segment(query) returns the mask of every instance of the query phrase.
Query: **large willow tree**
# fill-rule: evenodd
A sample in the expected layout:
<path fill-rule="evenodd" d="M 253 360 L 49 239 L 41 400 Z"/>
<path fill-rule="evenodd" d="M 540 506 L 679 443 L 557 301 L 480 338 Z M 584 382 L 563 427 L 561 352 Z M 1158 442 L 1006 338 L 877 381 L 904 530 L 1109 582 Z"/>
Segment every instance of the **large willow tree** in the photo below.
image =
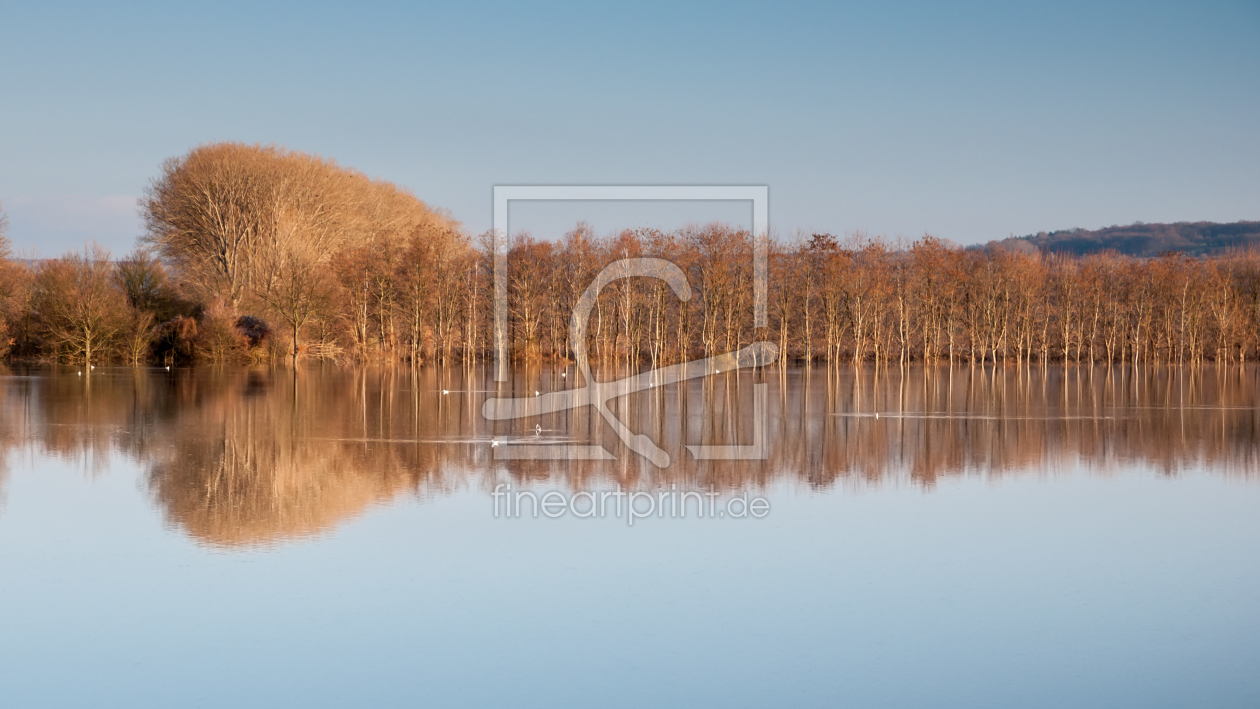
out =
<path fill-rule="evenodd" d="M 332 298 L 333 279 L 318 277 L 337 253 L 362 246 L 393 250 L 419 233 L 452 234 L 457 230 L 451 220 L 392 183 L 376 180 L 320 157 L 275 147 L 228 142 L 200 146 L 185 155 L 166 161 L 140 203 L 147 231 L 143 240 L 174 268 L 186 290 L 201 302 L 221 301 L 235 309 L 267 309 L 290 327 L 296 354 L 299 331 L 317 309 Z"/>

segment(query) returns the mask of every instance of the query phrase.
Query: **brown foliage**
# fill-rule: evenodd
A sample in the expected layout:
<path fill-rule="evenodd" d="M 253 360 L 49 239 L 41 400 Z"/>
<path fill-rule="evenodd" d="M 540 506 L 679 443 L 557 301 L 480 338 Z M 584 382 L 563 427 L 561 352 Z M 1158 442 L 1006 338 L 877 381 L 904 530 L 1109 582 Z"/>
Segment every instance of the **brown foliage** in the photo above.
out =
<path fill-rule="evenodd" d="M 8 220 L 0 204 L 0 357 L 7 355 L 14 344 L 15 325 L 25 312 L 29 293 L 27 272 L 19 266 L 10 261 L 11 253 L 11 245 L 6 235 Z"/>
<path fill-rule="evenodd" d="M 665 258 L 685 269 L 696 295 L 686 304 L 666 294 L 652 280 L 633 279 L 609 285 L 592 311 L 588 347 L 594 360 L 660 363 L 735 349 L 759 337 L 779 343 L 783 361 L 1004 363 L 1047 362 L 1235 362 L 1257 357 L 1260 326 L 1260 252 L 1238 251 L 1203 260 L 1174 254 L 1151 260 L 1108 254 L 1079 257 L 1018 252 L 1003 248 L 963 250 L 929 236 L 906 246 L 859 234 L 841 240 L 825 233 L 771 245 L 768 332 L 755 333 L 752 327 L 751 239 L 746 232 L 712 225 L 666 233 L 637 230 L 600 240 L 580 230 L 556 244 L 518 235 L 509 254 L 509 337 L 514 358 L 568 357 L 567 328 L 551 325 L 565 322 L 571 312 L 573 287 L 586 283 L 601 266 L 632 255 Z"/>
<path fill-rule="evenodd" d="M 14 344 L 16 334 L 21 328 L 21 320 L 26 316 L 30 292 L 30 275 L 28 271 L 10 260 L 11 252 L 10 244 L 5 235 L 7 218 L 0 208 L 0 357 L 7 355 Z"/>
<path fill-rule="evenodd" d="M 858 235 L 815 234 L 771 243 L 767 329 L 754 328 L 753 237 L 746 231 L 715 224 L 665 232 L 640 228 L 601 238 L 581 224 L 558 241 L 513 234 L 508 255 L 506 356 L 520 360 L 567 360 L 576 350 L 569 325 L 575 302 L 601 268 L 622 258 L 664 258 L 686 273 L 694 297 L 681 300 L 656 278 L 617 279 L 595 301 L 583 344 L 595 361 L 665 364 L 736 349 L 767 338 L 779 344 L 780 361 L 1006 363 L 1051 362 L 1240 362 L 1260 356 L 1260 252 L 1233 251 L 1206 258 L 1166 255 L 1149 259 L 1101 253 L 1085 257 L 1041 253 L 1017 239 L 965 251 L 928 235 L 911 244 Z M 98 257 L 90 267 L 63 259 L 38 268 L 29 310 L 22 269 L 0 258 L 0 349 L 31 340 L 46 354 L 78 357 L 118 355 L 141 362 L 151 332 L 158 357 L 180 359 L 232 360 L 246 351 L 238 321 L 245 316 L 262 323 L 271 337 L 251 337 L 248 353 L 254 359 L 311 356 L 362 360 L 469 362 L 490 356 L 494 338 L 492 242 L 488 234 L 472 240 L 450 219 L 399 188 L 315 156 L 273 147 L 216 142 L 167 161 L 142 202 L 148 248 L 117 264 L 114 288 L 88 289 L 107 270 Z M 70 315 L 71 302 L 86 298 L 94 315 Z M 95 275 L 78 284 L 77 267 Z M 73 296 L 51 292 L 78 287 Z"/>
<path fill-rule="evenodd" d="M 415 233 L 450 234 L 458 229 L 452 221 L 391 183 L 377 181 L 318 157 L 271 146 L 218 143 L 200 147 L 163 165 L 162 175 L 153 182 L 141 204 L 147 230 L 144 242 L 175 268 L 185 288 L 203 304 L 221 299 L 229 308 L 266 310 L 287 326 L 294 356 L 299 352 L 303 328 L 314 322 L 328 325 L 340 315 L 332 306 L 338 295 L 371 302 L 381 322 L 374 324 L 391 350 L 396 346 L 392 307 L 389 276 L 404 245 Z M 345 293 L 338 293 L 328 267 L 335 261 L 350 263 L 349 271 L 340 274 Z M 356 324 L 356 345 L 366 346 L 366 304 Z"/>
<path fill-rule="evenodd" d="M 239 316 L 225 303 L 216 300 L 203 312 L 198 325 L 194 346 L 201 359 L 215 363 L 243 361 L 250 342 L 237 326 Z"/>
<path fill-rule="evenodd" d="M 198 327 L 197 322 L 193 317 L 177 316 L 171 320 L 159 326 L 154 336 L 154 348 L 159 357 L 160 361 L 168 363 L 190 363 L 196 358 L 196 344 L 198 340 Z"/>
<path fill-rule="evenodd" d="M 121 333 L 128 324 L 129 310 L 123 291 L 118 287 L 108 253 L 94 245 L 81 254 L 68 254 L 62 258 L 43 262 L 35 270 L 31 303 L 32 313 L 45 342 L 55 357 L 88 364 L 107 359 L 116 354 Z"/>

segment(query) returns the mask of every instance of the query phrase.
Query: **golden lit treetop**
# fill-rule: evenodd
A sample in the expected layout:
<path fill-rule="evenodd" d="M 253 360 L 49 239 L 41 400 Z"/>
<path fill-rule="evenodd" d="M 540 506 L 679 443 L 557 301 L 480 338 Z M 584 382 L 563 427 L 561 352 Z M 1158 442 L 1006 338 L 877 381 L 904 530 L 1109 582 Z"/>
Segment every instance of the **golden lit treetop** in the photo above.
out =
<path fill-rule="evenodd" d="M 185 155 L 167 160 L 139 203 L 147 230 L 142 240 L 178 270 L 179 277 L 194 294 L 206 300 L 222 299 L 236 306 L 251 298 L 265 299 L 289 269 L 324 263 L 339 249 L 368 242 L 398 243 L 422 230 L 449 232 L 458 228 L 446 214 L 434 210 L 402 188 L 338 165 L 334 161 L 280 147 L 224 142 L 199 146 Z"/>

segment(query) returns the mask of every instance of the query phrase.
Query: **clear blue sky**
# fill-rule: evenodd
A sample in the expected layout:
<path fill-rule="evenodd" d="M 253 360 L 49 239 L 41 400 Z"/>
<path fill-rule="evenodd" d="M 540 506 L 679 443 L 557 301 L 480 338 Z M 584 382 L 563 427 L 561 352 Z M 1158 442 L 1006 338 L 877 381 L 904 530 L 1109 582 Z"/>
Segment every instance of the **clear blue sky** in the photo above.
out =
<path fill-rule="evenodd" d="M 277 144 L 316 153 L 407 186 L 429 203 L 449 209 L 474 232 L 489 228 L 494 183 L 734 183 L 771 185 L 772 225 L 776 230 L 860 230 L 913 237 L 928 232 L 966 243 L 1043 230 L 1146 221 L 1260 219 L 1260 1 L 1227 2 L 735 4 L 511 5 L 466 2 L 444 7 L 403 4 L 112 3 L 101 5 L 0 2 L 0 192 L 16 246 L 52 255 L 93 237 L 120 253 L 129 250 L 139 229 L 133 203 L 164 160 L 203 142 L 225 139 Z"/>

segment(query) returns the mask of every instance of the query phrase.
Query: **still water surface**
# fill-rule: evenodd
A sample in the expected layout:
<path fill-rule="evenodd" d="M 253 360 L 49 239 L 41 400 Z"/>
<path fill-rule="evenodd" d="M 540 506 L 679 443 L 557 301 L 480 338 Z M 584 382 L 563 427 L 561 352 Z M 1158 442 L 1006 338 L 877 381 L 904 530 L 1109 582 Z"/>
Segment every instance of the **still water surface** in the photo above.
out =
<path fill-rule="evenodd" d="M 487 422 L 480 407 L 496 388 L 485 370 L 307 368 L 296 370 L 6 370 L 0 385 L 0 707 L 540 706 L 1256 707 L 1260 698 L 1260 379 L 1247 369 L 804 370 L 728 373 L 627 396 L 615 410 L 632 431 L 650 435 L 672 458 L 661 470 L 627 449 L 594 410 L 565 411 L 517 421 Z M 765 497 L 772 507 L 764 518 L 578 517 L 494 517 L 491 492 L 505 484 L 529 491 L 689 490 Z M 684 446 L 752 442 L 756 383 L 766 383 L 765 460 L 695 461 Z M 519 445 L 604 445 L 615 461 L 502 460 L 499 451 Z M 569 387 L 573 372 L 520 369 L 500 392 L 523 397 Z"/>

